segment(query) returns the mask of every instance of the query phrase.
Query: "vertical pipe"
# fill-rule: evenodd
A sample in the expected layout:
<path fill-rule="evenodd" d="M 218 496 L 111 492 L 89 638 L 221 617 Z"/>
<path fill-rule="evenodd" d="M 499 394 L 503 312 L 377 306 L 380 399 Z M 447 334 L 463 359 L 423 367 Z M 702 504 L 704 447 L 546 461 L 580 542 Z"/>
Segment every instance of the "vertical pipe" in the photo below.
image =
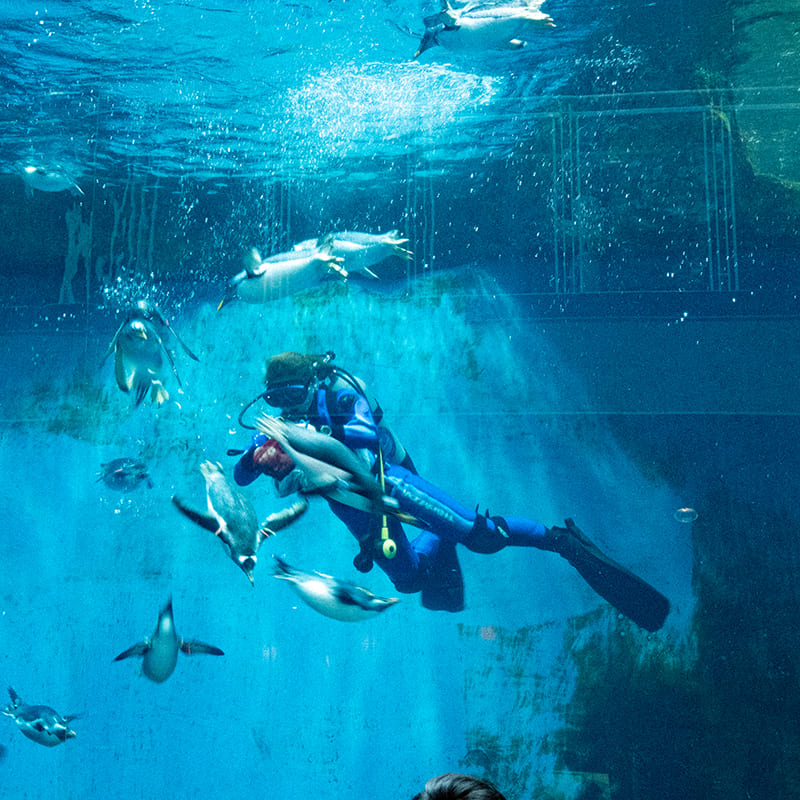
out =
<path fill-rule="evenodd" d="M 561 283 L 564 292 L 570 291 L 567 281 L 567 213 L 568 191 L 568 174 L 566 174 L 568 167 L 568 157 L 565 142 L 566 132 L 563 110 L 560 114 L 559 145 L 560 204 L 560 218 L 561 226 L 559 240 L 559 245 L 561 249 Z"/>
<path fill-rule="evenodd" d="M 286 189 L 286 221 L 283 227 L 283 237 L 284 249 L 288 249 L 291 245 L 292 241 L 292 178 L 287 178 L 285 183 Z"/>
<path fill-rule="evenodd" d="M 433 270 L 433 263 L 435 256 L 435 200 L 433 176 L 431 174 L 428 179 L 430 211 L 429 220 L 430 225 L 429 248 L 428 265 L 429 269 Z"/>
<path fill-rule="evenodd" d="M 702 117 L 703 135 L 704 176 L 706 207 L 707 245 L 708 245 L 707 262 L 708 268 L 709 290 L 714 291 L 713 263 L 712 230 L 711 223 L 710 198 L 711 191 L 709 177 L 709 133 L 708 129 L 710 122 L 710 112 L 705 112 Z"/>
<path fill-rule="evenodd" d="M 559 280 L 559 258 L 558 235 L 557 190 L 558 175 L 557 162 L 557 146 L 556 123 L 556 115 L 554 114 L 551 119 L 552 124 L 551 128 L 552 142 L 552 199 L 551 204 L 553 216 L 553 263 L 554 289 L 557 294 L 560 291 Z"/>
<path fill-rule="evenodd" d="M 153 260 L 156 222 L 157 200 L 160 178 L 157 173 L 155 183 L 153 189 L 153 196 L 151 209 L 147 259 L 149 272 L 153 271 L 154 262 Z"/>
<path fill-rule="evenodd" d="M 564 278 L 570 292 L 576 292 L 575 258 L 576 254 L 576 233 L 575 229 L 576 215 L 575 197 L 576 193 L 575 180 L 575 161 L 574 157 L 575 145 L 574 113 L 571 105 L 567 109 L 568 127 L 568 148 L 566 169 L 568 170 L 567 194 L 566 201 L 569 205 L 569 226 L 565 231 L 565 236 L 569 237 L 570 260 L 568 281 Z"/>
<path fill-rule="evenodd" d="M 722 101 L 720 101 L 719 114 L 720 166 L 722 201 L 722 228 L 719 244 L 721 251 L 724 243 L 724 253 L 721 253 L 721 264 L 724 263 L 725 286 L 729 292 L 731 288 L 731 270 L 730 255 L 731 251 L 730 244 L 728 191 L 729 177 L 727 168 L 728 164 L 726 156 L 728 142 L 730 133 L 727 127 L 722 109 Z"/>
<path fill-rule="evenodd" d="M 735 292 L 739 290 L 738 255 L 737 234 L 734 179 L 733 136 L 729 129 L 728 144 L 728 155 L 729 165 L 728 170 L 730 186 L 730 213 L 733 275 L 733 288 Z"/>
<path fill-rule="evenodd" d="M 129 263 L 134 260 L 134 242 L 133 237 L 135 225 L 136 213 L 136 201 L 135 182 L 133 173 L 129 171 L 128 183 L 130 186 L 130 205 L 131 207 L 127 230 L 128 258 Z M 138 265 L 134 265 L 134 269 L 138 272 Z"/>
<path fill-rule="evenodd" d="M 409 239 L 410 248 L 413 254 L 407 266 L 406 270 L 407 288 L 410 290 L 416 276 L 416 264 L 418 256 L 418 246 L 414 221 L 413 206 L 413 167 L 411 157 L 407 152 L 405 160 L 406 170 L 406 202 L 405 215 L 406 235 Z"/>
<path fill-rule="evenodd" d="M 584 207 L 582 199 L 581 151 L 579 118 L 576 115 L 575 130 L 575 168 L 576 200 L 578 200 L 578 210 L 579 216 L 578 225 L 575 231 L 578 238 L 578 256 L 577 260 L 578 272 L 578 282 L 577 291 L 582 294 L 584 290 L 584 260 L 585 256 L 584 243 Z"/>
<path fill-rule="evenodd" d="M 720 228 L 719 187 L 719 178 L 717 172 L 717 145 L 713 113 L 710 122 L 711 146 L 712 189 L 713 195 L 714 229 L 713 227 L 715 249 L 714 251 L 716 271 L 716 276 L 714 290 L 719 291 L 722 287 L 722 267 L 720 259 Z"/>

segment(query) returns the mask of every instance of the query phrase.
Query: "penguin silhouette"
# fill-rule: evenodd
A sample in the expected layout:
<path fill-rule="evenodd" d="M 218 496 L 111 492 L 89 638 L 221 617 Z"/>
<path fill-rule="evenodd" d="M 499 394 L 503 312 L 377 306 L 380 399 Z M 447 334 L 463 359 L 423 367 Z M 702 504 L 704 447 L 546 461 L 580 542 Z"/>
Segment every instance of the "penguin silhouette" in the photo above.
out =
<path fill-rule="evenodd" d="M 142 657 L 142 667 L 144 675 L 158 684 L 166 681 L 175 669 L 179 650 L 187 655 L 204 654 L 220 656 L 225 654 L 220 648 L 194 640 L 184 640 L 179 637 L 174 624 L 172 605 L 172 597 L 159 613 L 158 621 L 152 637 L 136 644 L 116 656 L 114 660 L 118 661 L 131 657 Z"/>

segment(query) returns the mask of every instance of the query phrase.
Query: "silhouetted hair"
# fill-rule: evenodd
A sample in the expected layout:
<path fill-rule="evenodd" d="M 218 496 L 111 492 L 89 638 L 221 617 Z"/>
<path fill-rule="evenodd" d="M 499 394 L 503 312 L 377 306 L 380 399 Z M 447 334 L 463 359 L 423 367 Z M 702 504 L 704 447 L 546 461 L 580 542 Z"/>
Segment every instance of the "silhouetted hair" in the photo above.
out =
<path fill-rule="evenodd" d="M 493 786 L 486 781 L 471 776 L 454 773 L 446 773 L 427 781 L 424 791 L 416 795 L 412 800 L 506 800 L 504 796 Z"/>

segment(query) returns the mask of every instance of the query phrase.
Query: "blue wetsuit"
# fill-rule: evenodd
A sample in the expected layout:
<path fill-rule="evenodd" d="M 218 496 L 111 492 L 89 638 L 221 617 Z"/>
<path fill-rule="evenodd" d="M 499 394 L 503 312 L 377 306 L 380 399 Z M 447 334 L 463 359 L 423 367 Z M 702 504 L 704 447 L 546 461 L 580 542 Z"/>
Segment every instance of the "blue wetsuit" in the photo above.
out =
<path fill-rule="evenodd" d="M 463 584 L 455 546 L 461 544 L 476 552 L 493 553 L 508 545 L 549 549 L 546 526 L 521 517 L 488 517 L 462 505 L 419 476 L 407 454 L 399 465 L 392 461 L 401 448 L 388 429 L 379 425 L 382 415 L 379 407 L 374 415 L 365 396 L 349 385 L 339 388 L 320 387 L 305 419 L 318 430 L 329 430 L 331 435 L 352 449 L 367 451 L 372 462 L 376 462 L 379 446 L 383 457 L 386 494 L 398 501 L 400 511 L 411 514 L 427 526 L 410 542 L 399 519 L 388 515 L 389 536 L 394 540 L 397 550 L 393 558 L 387 558 L 379 549 L 371 550 L 372 557 L 401 593 L 422 592 L 423 606 L 434 609 L 456 611 L 463 609 Z M 332 510 L 345 524 L 360 543 L 373 543 L 380 535 L 380 517 L 328 499 Z M 264 434 L 256 434 L 248 450 L 234 467 L 234 478 L 239 485 L 247 485 L 262 473 L 253 460 L 254 450 L 266 441 Z"/>

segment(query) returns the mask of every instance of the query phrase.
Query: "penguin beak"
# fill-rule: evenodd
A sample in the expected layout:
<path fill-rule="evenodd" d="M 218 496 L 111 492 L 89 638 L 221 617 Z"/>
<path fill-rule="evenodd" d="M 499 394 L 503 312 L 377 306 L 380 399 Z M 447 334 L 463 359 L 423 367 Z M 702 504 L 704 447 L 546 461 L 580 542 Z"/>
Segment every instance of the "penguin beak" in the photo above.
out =
<path fill-rule="evenodd" d="M 218 313 L 222 308 L 224 306 L 237 299 L 236 286 L 232 285 L 227 287 L 223 297 L 219 303 L 216 309 Z"/>
<path fill-rule="evenodd" d="M 438 44 L 438 41 L 435 34 L 444 26 L 440 26 L 436 31 L 426 30 L 420 43 L 418 49 L 414 55 L 412 60 L 416 60 L 424 51 Z"/>
<path fill-rule="evenodd" d="M 240 560 L 239 565 L 252 585 L 254 585 L 254 571 L 256 563 L 256 559 L 253 557 L 245 557 Z"/>

